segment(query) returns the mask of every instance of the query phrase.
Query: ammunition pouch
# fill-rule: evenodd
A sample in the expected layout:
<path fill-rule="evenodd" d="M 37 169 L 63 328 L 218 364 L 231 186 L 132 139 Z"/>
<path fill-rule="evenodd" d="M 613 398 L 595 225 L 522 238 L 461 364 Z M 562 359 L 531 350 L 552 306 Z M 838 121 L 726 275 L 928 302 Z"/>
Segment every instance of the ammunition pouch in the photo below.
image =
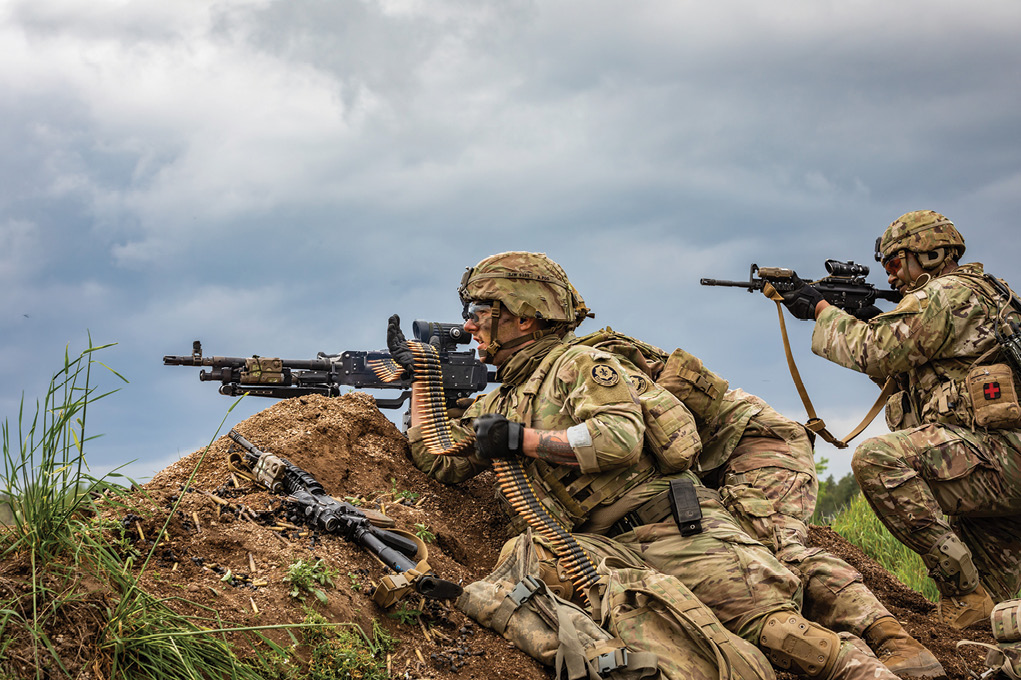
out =
<path fill-rule="evenodd" d="M 677 397 L 701 423 L 711 423 L 719 413 L 723 398 L 729 385 L 726 380 L 704 367 L 701 360 L 681 349 L 676 349 L 669 357 L 659 374 L 655 378 L 656 382 Z"/>
<path fill-rule="evenodd" d="M 639 394 L 639 400 L 641 404 L 646 427 L 645 444 L 656 460 L 658 469 L 664 474 L 671 474 L 684 471 L 690 468 L 701 451 L 702 445 L 695 419 L 683 402 L 665 388 L 655 383 L 648 383 Z"/>

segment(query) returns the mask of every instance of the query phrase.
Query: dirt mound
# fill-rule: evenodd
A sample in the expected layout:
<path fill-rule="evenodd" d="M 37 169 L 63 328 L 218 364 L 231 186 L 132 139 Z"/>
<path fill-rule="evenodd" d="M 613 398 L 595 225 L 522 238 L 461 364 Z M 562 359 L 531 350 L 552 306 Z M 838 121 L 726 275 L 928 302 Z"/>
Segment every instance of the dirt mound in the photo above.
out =
<path fill-rule="evenodd" d="M 150 499 L 144 519 L 137 519 L 136 534 L 154 537 L 165 519 L 168 507 L 183 493 L 177 516 L 171 520 L 169 540 L 157 547 L 162 567 L 143 576 L 144 586 L 159 597 L 179 597 L 183 587 L 189 600 L 218 611 L 223 620 L 242 625 L 272 625 L 301 622 L 305 615 L 303 603 L 291 597 L 284 577 L 296 559 L 320 558 L 339 572 L 334 589 L 324 589 L 329 601 L 315 608 L 329 620 L 356 622 L 371 632 L 373 617 L 401 642 L 390 659 L 392 677 L 469 678 L 548 678 L 543 668 L 488 630 L 482 629 L 454 609 L 432 605 L 420 616 L 413 615 L 424 603 L 416 596 L 395 607 L 398 618 L 387 616 L 370 600 L 371 588 L 386 571 L 370 554 L 336 536 L 311 534 L 304 529 L 275 530 L 282 498 L 230 473 L 227 466 L 228 437 L 221 437 L 205 452 L 197 451 L 159 473 L 145 487 Z M 281 401 L 234 427 L 258 448 L 282 456 L 313 475 L 332 496 L 382 510 L 405 531 L 427 531 L 436 538 L 429 545 L 429 563 L 440 577 L 466 585 L 488 574 L 506 537 L 490 479 L 486 475 L 454 489 L 433 481 L 409 463 L 405 438 L 377 409 L 370 395 L 351 393 L 338 398 L 312 396 Z M 224 583 L 228 568 L 234 579 Z"/>
<path fill-rule="evenodd" d="M 429 608 L 419 618 L 405 613 L 403 622 L 386 615 L 369 599 L 370 588 L 385 570 L 364 551 L 336 537 L 278 526 L 281 498 L 229 473 L 226 463 L 229 439 L 222 437 L 205 452 L 195 452 L 155 476 L 145 487 L 149 499 L 130 516 L 120 517 L 137 549 L 147 554 L 173 503 L 183 495 L 176 515 L 169 521 L 168 536 L 155 548 L 159 564 L 142 577 L 144 587 L 162 598 L 184 597 L 202 607 L 214 609 L 224 622 L 245 625 L 268 625 L 300 622 L 305 616 L 303 604 L 290 596 L 284 578 L 291 563 L 300 558 L 320 558 L 339 571 L 335 589 L 327 589 L 328 603 L 315 607 L 331 621 L 353 621 L 370 631 L 374 617 L 401 643 L 390 657 L 392 677 L 465 678 L 549 678 L 549 673 L 496 635 L 471 623 L 461 614 L 448 608 Z M 333 497 L 356 498 L 366 506 L 384 510 L 402 530 L 433 533 L 429 562 L 441 577 L 466 584 L 488 574 L 505 539 L 503 518 L 494 497 L 492 479 L 486 474 L 458 487 L 447 487 L 428 478 L 408 462 L 406 440 L 378 410 L 370 396 L 353 392 L 335 399 L 313 396 L 281 401 L 236 426 L 239 432 L 259 448 L 285 457 L 317 478 Z M 890 574 L 827 528 L 813 527 L 811 541 L 845 558 L 863 573 L 867 583 L 913 635 L 937 655 L 953 680 L 969 678 L 968 669 L 982 670 L 982 653 L 959 650 L 953 645 L 963 637 L 991 643 L 989 630 L 969 630 L 967 636 L 933 622 L 934 605 L 895 580 Z M 405 611 L 421 606 L 416 598 L 405 601 Z"/>

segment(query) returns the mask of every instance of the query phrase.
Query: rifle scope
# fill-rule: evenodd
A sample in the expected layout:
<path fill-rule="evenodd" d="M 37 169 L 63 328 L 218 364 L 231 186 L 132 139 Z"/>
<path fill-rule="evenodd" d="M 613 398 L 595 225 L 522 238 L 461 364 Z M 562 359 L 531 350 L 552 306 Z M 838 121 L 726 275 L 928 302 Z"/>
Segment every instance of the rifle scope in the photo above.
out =
<path fill-rule="evenodd" d="M 452 323 L 432 322 L 417 319 L 413 323 L 413 335 L 421 342 L 436 346 L 441 353 L 455 348 L 461 344 L 470 344 L 472 337 L 466 332 L 461 324 Z"/>
<path fill-rule="evenodd" d="M 868 266 L 854 263 L 853 261 L 842 262 L 837 260 L 830 259 L 825 261 L 825 268 L 830 275 L 843 278 L 849 278 L 868 275 L 870 270 Z"/>

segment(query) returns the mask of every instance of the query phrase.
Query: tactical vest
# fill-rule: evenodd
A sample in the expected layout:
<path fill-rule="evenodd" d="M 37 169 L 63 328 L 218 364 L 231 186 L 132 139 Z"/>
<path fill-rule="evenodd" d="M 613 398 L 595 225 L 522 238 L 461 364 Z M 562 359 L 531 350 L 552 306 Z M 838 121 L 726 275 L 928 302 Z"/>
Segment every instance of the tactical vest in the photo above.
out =
<path fill-rule="evenodd" d="M 550 513 L 569 530 L 583 523 L 597 506 L 612 504 L 633 488 L 657 474 L 656 459 L 646 444 L 637 463 L 625 468 L 596 473 L 582 473 L 575 467 L 551 465 L 536 459 L 528 458 L 524 468 L 535 485 L 536 495 Z M 502 413 L 519 422 L 529 425 L 532 421 L 532 405 L 545 380 L 569 346 L 561 345 L 554 348 L 521 386 L 511 390 L 499 389 L 480 398 L 480 413 Z M 511 528 L 519 532 L 525 526 L 516 517 Z M 683 438 L 675 437 L 678 449 L 682 446 Z M 690 438 L 698 440 L 692 426 Z M 643 408 L 647 425 L 650 417 Z"/>
<path fill-rule="evenodd" d="M 897 377 L 901 391 L 892 395 L 887 402 L 886 413 L 887 423 L 892 431 L 930 423 L 960 426 L 971 429 L 989 426 L 990 419 L 985 415 L 990 406 L 1009 408 L 1012 400 L 1016 410 L 1017 397 L 1009 368 L 1005 371 L 998 370 L 1003 361 L 996 339 L 991 335 L 978 349 L 983 353 L 978 356 L 936 358 Z M 955 278 L 979 297 L 991 320 L 995 319 L 997 307 L 1005 302 L 990 282 L 990 276 L 961 268 L 945 276 Z M 922 309 L 929 303 L 926 289 L 906 294 L 915 297 Z M 1017 427 L 1019 423 L 1008 420 L 990 425 L 997 427 Z M 1021 421 L 1021 411 L 1018 411 L 1016 421 Z M 983 385 L 988 388 L 983 394 Z"/>

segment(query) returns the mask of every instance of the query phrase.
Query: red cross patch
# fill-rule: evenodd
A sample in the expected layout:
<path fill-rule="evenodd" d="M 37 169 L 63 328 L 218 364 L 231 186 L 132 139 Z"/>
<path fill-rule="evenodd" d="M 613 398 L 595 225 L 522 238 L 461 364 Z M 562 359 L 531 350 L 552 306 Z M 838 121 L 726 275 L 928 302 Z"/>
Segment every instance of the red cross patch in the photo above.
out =
<path fill-rule="evenodd" d="M 998 399 L 1001 395 L 1000 386 L 998 382 L 992 382 L 983 384 L 983 389 L 984 396 L 986 400 L 993 400 Z"/>

